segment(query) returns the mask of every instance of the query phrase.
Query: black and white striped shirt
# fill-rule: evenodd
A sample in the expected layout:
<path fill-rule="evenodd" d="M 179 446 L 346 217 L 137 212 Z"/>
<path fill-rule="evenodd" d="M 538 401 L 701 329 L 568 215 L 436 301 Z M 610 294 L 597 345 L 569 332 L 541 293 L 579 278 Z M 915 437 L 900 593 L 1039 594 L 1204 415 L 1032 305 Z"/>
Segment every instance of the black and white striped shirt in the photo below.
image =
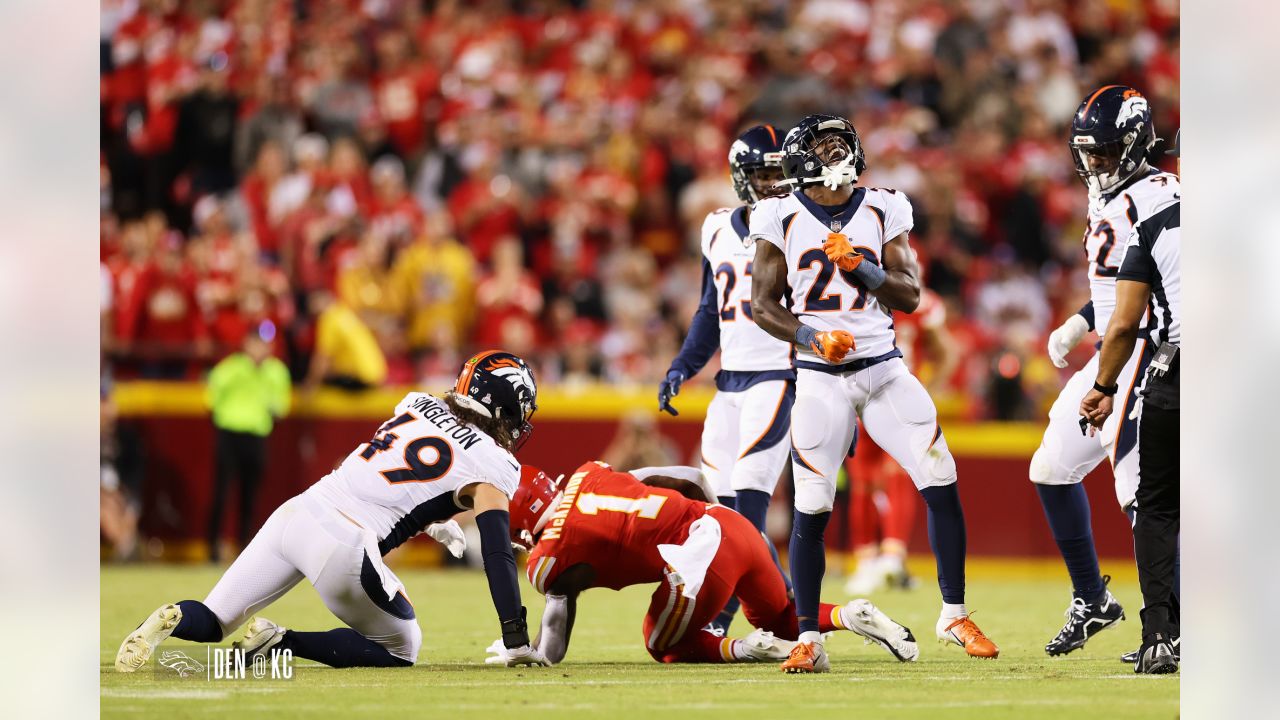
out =
<path fill-rule="evenodd" d="M 1157 344 L 1167 341 L 1180 345 L 1181 303 L 1180 248 L 1180 200 L 1139 222 L 1132 234 L 1117 280 L 1143 282 L 1151 287 L 1149 310 L 1153 325 L 1151 337 Z"/>

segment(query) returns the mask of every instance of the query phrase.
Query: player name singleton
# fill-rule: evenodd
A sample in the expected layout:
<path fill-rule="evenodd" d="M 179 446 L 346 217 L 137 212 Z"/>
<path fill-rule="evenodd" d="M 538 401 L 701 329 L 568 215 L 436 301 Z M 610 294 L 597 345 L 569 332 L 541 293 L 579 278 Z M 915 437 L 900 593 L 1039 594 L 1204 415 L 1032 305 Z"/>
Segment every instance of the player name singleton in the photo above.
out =
<path fill-rule="evenodd" d="M 421 397 L 410 407 L 426 420 L 439 428 L 445 435 L 463 445 L 464 449 L 470 449 L 481 440 L 479 432 L 469 426 L 460 423 L 457 418 L 453 416 L 445 405 L 435 398 L 429 397 Z"/>

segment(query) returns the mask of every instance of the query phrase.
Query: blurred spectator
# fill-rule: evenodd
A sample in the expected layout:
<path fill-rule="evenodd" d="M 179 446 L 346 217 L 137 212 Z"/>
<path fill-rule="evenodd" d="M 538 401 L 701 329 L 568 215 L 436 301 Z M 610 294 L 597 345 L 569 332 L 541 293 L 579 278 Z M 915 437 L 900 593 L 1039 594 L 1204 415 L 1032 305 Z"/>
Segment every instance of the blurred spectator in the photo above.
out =
<path fill-rule="evenodd" d="M 452 365 L 452 358 L 457 355 L 470 334 L 474 313 L 474 282 L 475 264 L 471 253 L 453 238 L 447 215 L 439 214 L 432 217 L 414 242 L 400 254 L 393 269 L 393 284 L 406 317 L 406 338 L 410 351 L 419 358 L 432 351 L 443 352 L 449 356 L 448 365 Z"/>
<path fill-rule="evenodd" d="M 136 557 L 138 546 L 138 527 L 140 500 L 137 496 L 137 486 L 130 487 L 122 471 L 122 450 L 117 435 L 117 419 L 114 405 L 109 398 L 108 385 L 104 382 L 100 405 L 100 525 L 102 538 L 110 546 L 113 557 L 119 561 Z"/>
<path fill-rule="evenodd" d="M 261 481 L 267 459 L 267 440 L 275 421 L 287 415 L 290 402 L 290 381 L 288 371 L 282 362 L 271 356 L 271 344 L 254 330 L 245 334 L 241 351 L 231 354 L 215 365 L 209 376 L 206 389 L 206 401 L 212 412 L 212 421 L 216 432 L 214 479 L 215 484 L 208 529 L 208 546 L 211 562 L 219 562 L 221 530 L 226 497 L 233 479 L 239 480 L 238 548 L 244 548 L 253 529 L 253 515 L 256 493 Z"/>
<path fill-rule="evenodd" d="M 619 469 L 630 470 L 645 467 L 666 466 L 676 464 L 678 450 L 673 441 L 663 436 L 660 432 L 653 414 L 646 412 L 633 412 L 623 417 L 619 424 L 618 431 L 608 447 L 602 454 L 603 461 Z"/>
<path fill-rule="evenodd" d="M 473 337 L 476 346 L 499 347 L 505 332 L 518 332 L 533 333 L 536 320 L 542 311 L 543 297 L 535 277 L 525 269 L 523 262 L 523 249 L 516 237 L 505 237 L 494 245 L 492 260 L 493 270 L 480 281 L 475 290 L 477 320 Z M 523 330 L 508 330 L 508 325 L 523 325 Z"/>
<path fill-rule="evenodd" d="M 385 357 L 370 329 L 351 308 L 327 291 L 319 290 L 311 294 L 309 307 L 317 313 L 314 350 L 307 377 L 308 388 L 316 388 L 320 383 L 350 390 L 364 390 L 381 385 L 387 377 L 387 365 Z"/>
<path fill-rule="evenodd" d="M 868 153 L 865 183 L 905 191 L 915 208 L 912 240 L 958 334 L 971 347 L 952 380 L 973 416 L 994 415 L 989 399 L 1003 347 L 1039 354 L 1040 315 L 1069 313 L 1077 304 L 1085 198 L 1064 145 L 1065 125 L 1081 98 L 1102 83 L 1131 83 L 1150 98 L 1158 133 L 1168 136 L 1180 120 L 1177 3 L 1094 0 L 806 0 L 766 3 L 466 3 L 113 0 L 102 5 L 101 258 L 112 280 L 111 357 L 122 374 L 181 377 L 209 360 L 201 336 L 226 344 L 266 320 L 279 330 L 274 350 L 304 376 L 319 310 L 306 302 L 316 291 L 347 297 L 381 340 L 391 379 L 446 377 L 480 342 L 519 345 L 556 377 L 644 383 L 684 331 L 697 285 L 687 277 L 705 212 L 736 204 L 725 168 L 729 140 L 746 126 L 765 121 L 783 130 L 811 111 L 845 114 L 859 127 Z M 475 283 L 511 273 L 499 247 L 511 237 L 523 251 L 521 279 L 476 313 Z M 526 279 L 543 295 L 542 309 L 509 307 L 511 296 L 531 297 Z M 367 246 L 370 230 L 386 239 L 385 252 Z M 592 349 L 566 344 L 569 328 Z M 194 285 L 190 313 L 178 301 Z M 1003 247 L 1018 268 L 1001 268 Z"/>

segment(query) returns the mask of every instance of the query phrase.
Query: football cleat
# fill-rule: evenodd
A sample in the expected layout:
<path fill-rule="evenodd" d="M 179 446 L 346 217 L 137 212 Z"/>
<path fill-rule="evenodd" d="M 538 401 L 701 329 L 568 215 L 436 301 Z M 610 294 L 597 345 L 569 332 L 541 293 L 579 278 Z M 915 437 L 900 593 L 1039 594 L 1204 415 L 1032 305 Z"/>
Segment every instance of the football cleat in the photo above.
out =
<path fill-rule="evenodd" d="M 910 629 L 894 621 L 869 601 L 864 599 L 858 599 L 850 602 L 840 610 L 840 618 L 848 629 L 865 638 L 867 644 L 877 643 L 888 651 L 901 662 L 912 662 L 918 658 L 918 645 Z"/>
<path fill-rule="evenodd" d="M 875 593 L 884 588 L 887 580 L 885 569 L 878 557 L 870 557 L 859 562 L 855 571 L 849 578 L 845 585 L 845 593 L 857 597 L 864 597 Z"/>
<path fill-rule="evenodd" d="M 1175 655 L 1171 644 L 1163 634 L 1155 633 L 1149 641 L 1145 639 L 1134 667 L 1134 673 L 1145 674 L 1168 674 L 1177 672 L 1179 661 Z"/>
<path fill-rule="evenodd" d="M 781 671 L 788 673 L 824 673 L 830 671 L 829 659 L 821 643 L 813 643 L 797 642 L 791 651 L 788 657 L 781 665 Z"/>
<path fill-rule="evenodd" d="M 181 609 L 176 605 L 168 604 L 157 609 L 136 629 L 126 637 L 119 648 L 115 662 L 115 669 L 120 672 L 134 672 L 143 666 L 162 642 L 170 636 L 179 623 L 182 617 Z"/>
<path fill-rule="evenodd" d="M 940 642 L 953 643 L 960 646 L 972 657 L 995 659 L 999 654 L 999 649 L 972 621 L 968 615 L 957 618 L 940 618 L 936 626 L 936 633 Z"/>
<path fill-rule="evenodd" d="M 1083 647 L 1092 636 L 1125 618 L 1124 609 L 1109 591 L 1105 591 L 1104 597 L 1101 602 L 1094 604 L 1087 603 L 1081 598 L 1075 597 L 1065 612 L 1067 621 L 1055 638 L 1044 647 L 1049 656 L 1063 655 Z"/>
<path fill-rule="evenodd" d="M 259 655 L 266 656 L 269 650 L 283 641 L 286 629 L 264 618 L 253 618 L 246 627 L 242 639 L 233 643 L 233 648 L 240 650 L 244 653 L 248 662 Z"/>
<path fill-rule="evenodd" d="M 739 641 L 751 661 L 781 661 L 787 659 L 798 642 L 784 640 L 776 637 L 773 633 L 761 629 L 757 629 Z"/>
<path fill-rule="evenodd" d="M 1124 654 L 1119 658 L 1123 662 L 1132 665 L 1137 663 L 1140 650 L 1135 650 Z M 1175 659 L 1180 663 L 1180 636 L 1173 636 L 1170 643 Z"/>

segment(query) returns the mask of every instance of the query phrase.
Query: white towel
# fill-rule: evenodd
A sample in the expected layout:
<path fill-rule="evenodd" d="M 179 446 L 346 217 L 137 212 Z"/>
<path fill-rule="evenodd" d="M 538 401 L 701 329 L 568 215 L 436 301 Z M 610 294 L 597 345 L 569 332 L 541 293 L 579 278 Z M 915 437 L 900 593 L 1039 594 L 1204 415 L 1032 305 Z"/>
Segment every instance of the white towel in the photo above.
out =
<path fill-rule="evenodd" d="M 686 598 L 695 599 L 705 579 L 706 573 L 718 550 L 721 540 L 721 528 L 719 523 L 712 515 L 705 515 L 690 525 L 689 537 L 682 545 L 662 544 L 657 548 L 660 555 L 671 567 L 677 575 L 676 581 L 684 586 L 682 593 Z"/>

